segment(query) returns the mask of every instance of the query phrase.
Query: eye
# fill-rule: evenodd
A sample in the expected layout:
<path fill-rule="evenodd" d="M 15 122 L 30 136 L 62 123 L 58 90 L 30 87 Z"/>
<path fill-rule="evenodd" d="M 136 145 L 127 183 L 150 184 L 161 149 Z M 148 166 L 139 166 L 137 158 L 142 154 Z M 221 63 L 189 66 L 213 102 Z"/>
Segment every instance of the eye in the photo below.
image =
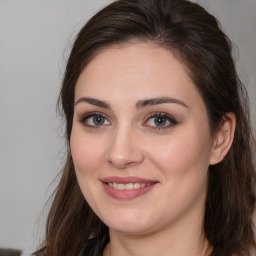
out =
<path fill-rule="evenodd" d="M 80 119 L 80 122 L 84 125 L 88 127 L 97 128 L 102 126 L 109 125 L 111 124 L 104 115 L 103 115 L 99 113 L 91 113 L 84 116 Z"/>
<path fill-rule="evenodd" d="M 151 117 L 147 119 L 147 120 L 144 124 L 143 122 L 143 126 L 152 126 L 150 127 L 160 129 L 163 128 L 168 128 L 177 124 L 177 121 L 172 117 L 166 114 L 160 113 L 155 114 L 151 115 Z"/>

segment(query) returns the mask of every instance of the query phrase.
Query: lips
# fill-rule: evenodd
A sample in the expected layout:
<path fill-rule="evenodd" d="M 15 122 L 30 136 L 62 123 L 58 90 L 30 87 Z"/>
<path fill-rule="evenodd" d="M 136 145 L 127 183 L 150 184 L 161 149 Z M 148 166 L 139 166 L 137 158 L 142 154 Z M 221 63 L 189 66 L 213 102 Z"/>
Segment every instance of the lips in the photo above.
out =
<path fill-rule="evenodd" d="M 158 182 L 153 180 L 144 179 L 136 177 L 131 176 L 127 177 L 119 177 L 113 176 L 111 177 L 107 177 L 101 180 L 103 184 L 104 188 L 108 195 L 109 195 L 114 198 L 119 199 L 132 199 L 142 195 L 146 193 L 152 189 Z"/>
<path fill-rule="evenodd" d="M 125 184 L 121 183 L 114 183 L 108 182 L 108 186 L 109 186 L 115 189 L 120 190 L 130 190 L 137 189 L 150 186 L 151 185 L 153 184 L 151 183 L 129 183 Z"/>

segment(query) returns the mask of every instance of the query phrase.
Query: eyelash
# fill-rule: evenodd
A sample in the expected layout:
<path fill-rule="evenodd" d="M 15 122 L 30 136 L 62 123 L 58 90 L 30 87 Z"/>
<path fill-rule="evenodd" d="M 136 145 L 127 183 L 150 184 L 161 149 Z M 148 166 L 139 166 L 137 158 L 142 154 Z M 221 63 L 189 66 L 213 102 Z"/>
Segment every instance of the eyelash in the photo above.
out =
<path fill-rule="evenodd" d="M 109 122 L 107 117 L 103 114 L 99 112 L 91 112 L 89 113 L 88 113 L 81 117 L 79 120 L 82 124 L 83 125 L 89 128 L 96 129 L 102 128 L 103 125 L 91 125 L 85 122 L 90 118 L 93 117 L 98 117 L 103 118 Z"/>
<path fill-rule="evenodd" d="M 166 126 L 150 126 L 150 128 L 159 130 L 163 129 L 167 129 L 178 124 L 177 120 L 168 114 L 166 113 L 158 112 L 160 113 L 151 113 L 149 117 L 147 118 L 146 122 L 143 123 L 143 126 L 147 126 L 144 124 L 150 120 L 150 119 L 155 118 L 160 118 L 158 117 L 166 119 L 166 121 L 170 122 L 170 124 Z"/>
<path fill-rule="evenodd" d="M 146 122 L 143 123 L 142 126 L 148 126 L 153 129 L 157 129 L 158 130 L 171 128 L 171 127 L 176 125 L 177 124 L 178 124 L 177 120 L 168 114 L 159 112 L 160 113 L 151 113 L 149 117 L 147 118 Z M 81 117 L 79 120 L 82 124 L 83 125 L 89 128 L 96 129 L 102 128 L 103 126 L 107 126 L 103 124 L 101 125 L 91 125 L 85 122 L 90 118 L 93 117 L 98 117 L 103 118 L 105 119 L 104 123 L 106 120 L 110 123 L 111 125 L 111 123 L 105 115 L 99 112 L 90 112 Z M 145 125 L 145 123 L 149 122 L 150 118 L 151 120 L 153 118 L 163 118 L 167 121 L 171 123 L 170 124 L 166 126 L 159 126 Z"/>

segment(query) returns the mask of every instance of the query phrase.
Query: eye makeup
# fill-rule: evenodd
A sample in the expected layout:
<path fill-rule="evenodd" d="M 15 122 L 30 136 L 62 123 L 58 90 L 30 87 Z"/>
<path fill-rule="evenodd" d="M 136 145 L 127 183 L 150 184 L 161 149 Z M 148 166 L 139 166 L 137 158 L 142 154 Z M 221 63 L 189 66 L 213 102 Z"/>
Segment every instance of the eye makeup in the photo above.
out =
<path fill-rule="evenodd" d="M 171 128 L 172 127 L 178 124 L 177 120 L 169 114 L 161 112 L 152 112 L 146 119 L 146 121 L 142 123 L 142 126 L 154 129 L 158 129 L 158 130 Z M 106 126 L 111 126 L 112 124 L 109 120 L 109 118 L 104 114 L 100 112 L 90 112 L 83 115 L 79 118 L 79 122 L 84 126 L 88 128 L 96 129 L 105 127 Z"/>
<path fill-rule="evenodd" d="M 173 117 L 170 115 L 166 113 L 160 112 L 154 112 L 156 113 L 151 113 L 149 117 L 147 119 L 142 125 L 144 126 L 148 126 L 151 128 L 160 130 L 161 129 L 167 129 L 172 127 L 178 124 L 177 120 Z"/>
<path fill-rule="evenodd" d="M 83 126 L 94 129 L 101 128 L 105 126 L 107 126 L 111 125 L 111 122 L 107 120 L 109 119 L 103 113 L 97 112 L 91 112 L 87 113 L 80 118 L 79 117 L 79 121 Z"/>

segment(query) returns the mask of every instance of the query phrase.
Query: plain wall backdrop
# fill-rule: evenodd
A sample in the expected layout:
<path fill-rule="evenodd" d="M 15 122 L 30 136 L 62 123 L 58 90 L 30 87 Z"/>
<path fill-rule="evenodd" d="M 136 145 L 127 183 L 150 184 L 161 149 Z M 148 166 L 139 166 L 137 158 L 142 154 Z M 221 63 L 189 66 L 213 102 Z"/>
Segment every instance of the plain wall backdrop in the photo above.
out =
<path fill-rule="evenodd" d="M 0 247 L 9 247 L 23 250 L 23 255 L 29 255 L 37 246 L 41 236 L 44 232 L 44 223 L 48 207 L 43 211 L 44 205 L 57 183 L 50 184 L 61 169 L 65 154 L 63 132 L 60 119 L 56 112 L 56 104 L 61 81 L 70 47 L 76 34 L 85 22 L 101 7 L 111 2 L 111 0 L 78 0 L 74 1 L 62 0 L 0 0 Z M 254 134 L 256 129 L 256 15 L 256 0 L 202 0 L 198 2 L 219 19 L 225 31 L 235 45 L 235 57 L 239 73 L 242 80 L 247 86 L 250 97 Z"/>

